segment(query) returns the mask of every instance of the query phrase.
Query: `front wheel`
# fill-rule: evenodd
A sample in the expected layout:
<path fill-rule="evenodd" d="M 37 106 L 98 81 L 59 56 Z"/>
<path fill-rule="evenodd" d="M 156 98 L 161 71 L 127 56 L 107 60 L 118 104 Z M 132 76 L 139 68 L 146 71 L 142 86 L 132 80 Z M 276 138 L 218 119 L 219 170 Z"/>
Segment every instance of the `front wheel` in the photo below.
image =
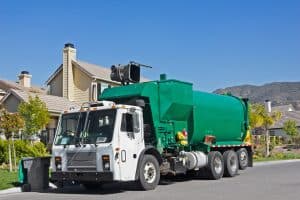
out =
<path fill-rule="evenodd" d="M 144 156 L 140 165 L 139 172 L 139 184 L 143 190 L 151 190 L 155 189 L 159 182 L 160 178 L 159 164 L 157 160 L 154 156 L 150 155 L 144 155 Z"/>

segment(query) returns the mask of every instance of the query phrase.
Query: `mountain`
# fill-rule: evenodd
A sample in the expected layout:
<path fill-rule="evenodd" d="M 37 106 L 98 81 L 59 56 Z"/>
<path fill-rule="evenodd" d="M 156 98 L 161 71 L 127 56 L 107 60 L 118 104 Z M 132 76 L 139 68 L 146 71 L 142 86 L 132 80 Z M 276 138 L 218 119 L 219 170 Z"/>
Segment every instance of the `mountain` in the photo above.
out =
<path fill-rule="evenodd" d="M 266 100 L 272 101 L 272 106 L 291 104 L 298 110 L 300 110 L 300 82 L 275 82 L 269 83 L 259 86 L 251 85 L 244 85 L 229 87 L 222 89 L 218 89 L 213 92 L 215 93 L 222 94 L 226 93 L 230 93 L 233 95 L 245 98 L 249 98 L 250 102 L 255 103 L 262 103 Z"/>

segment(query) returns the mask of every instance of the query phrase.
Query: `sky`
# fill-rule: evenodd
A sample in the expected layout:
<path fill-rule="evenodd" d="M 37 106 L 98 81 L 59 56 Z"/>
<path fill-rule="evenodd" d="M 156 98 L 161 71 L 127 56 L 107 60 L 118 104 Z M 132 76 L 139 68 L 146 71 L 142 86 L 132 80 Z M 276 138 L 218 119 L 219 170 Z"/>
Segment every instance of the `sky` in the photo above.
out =
<path fill-rule="evenodd" d="M 212 0 L 208 1 L 194 0 L 177 1 L 173 0 L 153 0 L 149 1 L 131 0 L 88 0 L 84 1 L 74 0 L 70 1 L 53 0 L 49 1 L 31 0 L 22 1 L 10 0 L 0 0 L 0 79 L 17 80 L 17 75 L 24 70 L 29 71 L 32 76 L 33 84 L 43 85 L 47 79 L 57 68 L 62 62 L 62 50 L 65 43 L 70 42 L 76 46 L 78 59 L 108 67 L 114 64 L 125 64 L 132 60 L 152 66 L 152 69 L 142 69 L 142 75 L 156 81 L 161 73 L 166 73 L 169 78 L 192 82 L 195 89 L 210 92 L 216 89 L 230 86 L 246 84 L 262 85 L 269 82 L 288 81 L 300 81 L 300 1 L 254 0 L 249 1 L 231 0 Z"/>

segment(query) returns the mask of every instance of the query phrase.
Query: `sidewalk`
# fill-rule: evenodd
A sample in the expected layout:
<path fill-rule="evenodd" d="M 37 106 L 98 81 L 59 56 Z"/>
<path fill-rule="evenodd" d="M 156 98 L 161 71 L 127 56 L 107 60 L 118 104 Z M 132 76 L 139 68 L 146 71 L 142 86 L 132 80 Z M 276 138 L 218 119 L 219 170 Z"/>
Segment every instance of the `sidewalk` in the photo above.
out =
<path fill-rule="evenodd" d="M 254 162 L 254 167 L 262 166 L 273 165 L 280 164 L 289 163 L 300 162 L 300 159 L 294 159 L 290 160 L 280 160 L 272 161 L 268 161 Z"/>

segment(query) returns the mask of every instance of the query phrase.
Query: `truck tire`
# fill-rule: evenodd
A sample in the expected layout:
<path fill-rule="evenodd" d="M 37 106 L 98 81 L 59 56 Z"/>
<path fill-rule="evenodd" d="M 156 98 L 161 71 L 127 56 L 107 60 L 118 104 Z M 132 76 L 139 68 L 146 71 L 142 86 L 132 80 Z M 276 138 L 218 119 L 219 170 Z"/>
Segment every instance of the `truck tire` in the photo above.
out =
<path fill-rule="evenodd" d="M 223 153 L 224 163 L 224 176 L 229 177 L 233 177 L 237 175 L 239 166 L 239 163 L 237 153 L 232 150 L 228 150 Z"/>
<path fill-rule="evenodd" d="M 245 170 L 247 167 L 249 162 L 249 158 L 248 151 L 244 148 L 242 148 L 237 151 L 237 152 L 239 163 L 239 169 L 241 170 Z"/>
<path fill-rule="evenodd" d="M 223 177 L 224 171 L 224 162 L 223 157 L 221 153 L 217 151 L 212 151 L 208 153 L 208 164 L 206 168 L 207 168 L 208 178 L 212 180 L 217 180 Z"/>
<path fill-rule="evenodd" d="M 138 181 L 140 186 L 142 190 L 151 190 L 155 189 L 158 184 L 160 180 L 160 177 L 159 164 L 157 160 L 154 156 L 145 154 L 140 164 L 139 169 L 139 179 Z"/>

